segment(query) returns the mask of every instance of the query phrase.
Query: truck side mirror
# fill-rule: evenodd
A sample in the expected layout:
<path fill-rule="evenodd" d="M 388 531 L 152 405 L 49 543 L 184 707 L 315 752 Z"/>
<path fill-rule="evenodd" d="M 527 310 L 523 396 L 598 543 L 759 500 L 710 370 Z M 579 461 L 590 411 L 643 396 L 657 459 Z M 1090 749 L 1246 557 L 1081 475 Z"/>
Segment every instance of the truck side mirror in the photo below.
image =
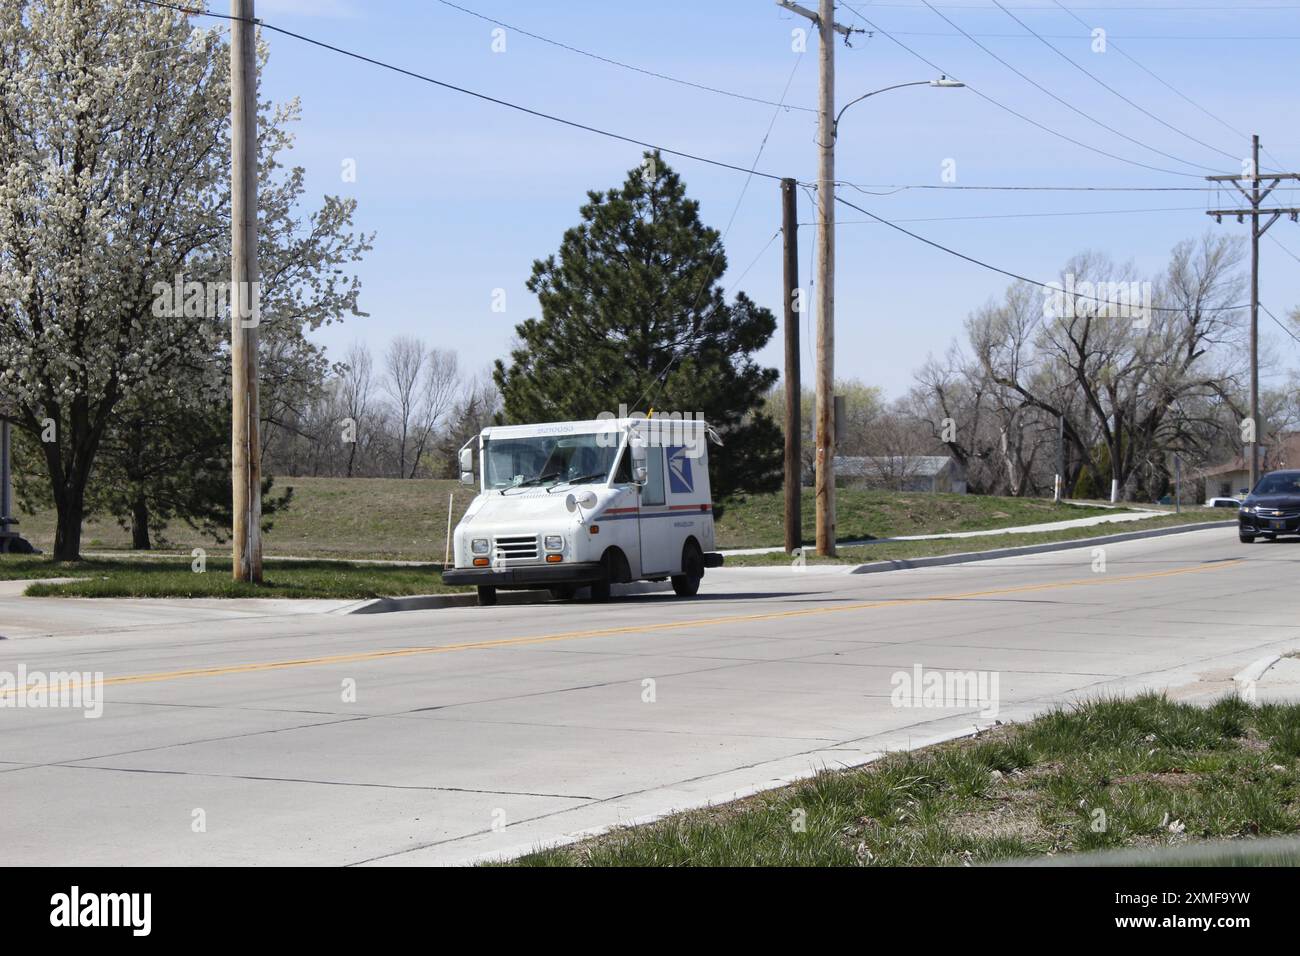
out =
<path fill-rule="evenodd" d="M 644 484 L 648 478 L 647 459 L 647 449 L 641 439 L 633 439 L 629 444 L 631 456 L 633 479 L 638 484 Z"/>
<path fill-rule="evenodd" d="M 460 450 L 458 455 L 460 476 L 460 482 L 465 485 L 474 485 L 474 480 L 472 458 L 472 448 L 466 447 Z"/>

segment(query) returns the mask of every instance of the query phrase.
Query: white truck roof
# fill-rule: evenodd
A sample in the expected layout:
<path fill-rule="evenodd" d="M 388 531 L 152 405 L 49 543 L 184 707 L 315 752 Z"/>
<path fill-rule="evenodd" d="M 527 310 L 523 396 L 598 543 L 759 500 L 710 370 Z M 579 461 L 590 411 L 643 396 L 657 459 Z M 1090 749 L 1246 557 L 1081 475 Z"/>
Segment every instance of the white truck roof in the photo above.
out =
<path fill-rule="evenodd" d="M 483 438 L 522 438 L 573 434 L 620 433 L 637 424 L 661 428 L 691 430 L 708 428 L 701 419 L 676 417 L 665 415 L 663 417 L 645 418 L 613 418 L 578 421 L 541 423 L 499 426 L 490 426 L 481 432 Z"/>

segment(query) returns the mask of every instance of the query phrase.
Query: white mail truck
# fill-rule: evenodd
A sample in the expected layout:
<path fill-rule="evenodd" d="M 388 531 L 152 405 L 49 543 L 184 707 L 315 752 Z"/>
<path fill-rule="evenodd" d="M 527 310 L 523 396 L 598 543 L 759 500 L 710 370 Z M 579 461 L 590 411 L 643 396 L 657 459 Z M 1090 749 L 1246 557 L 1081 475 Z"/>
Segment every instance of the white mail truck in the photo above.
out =
<path fill-rule="evenodd" d="M 549 590 L 555 599 L 569 599 L 582 587 L 596 600 L 607 600 L 613 583 L 670 580 L 676 595 L 695 596 L 706 569 L 723 565 L 723 556 L 716 552 L 708 463 L 708 442 L 717 438 L 704 422 L 689 416 L 656 418 L 651 416 L 489 427 L 459 451 L 461 482 L 474 485 L 474 451 L 477 444 L 479 492 L 454 530 L 454 563 L 442 572 L 445 584 L 476 586 L 480 605 L 495 604 L 498 589 Z"/>

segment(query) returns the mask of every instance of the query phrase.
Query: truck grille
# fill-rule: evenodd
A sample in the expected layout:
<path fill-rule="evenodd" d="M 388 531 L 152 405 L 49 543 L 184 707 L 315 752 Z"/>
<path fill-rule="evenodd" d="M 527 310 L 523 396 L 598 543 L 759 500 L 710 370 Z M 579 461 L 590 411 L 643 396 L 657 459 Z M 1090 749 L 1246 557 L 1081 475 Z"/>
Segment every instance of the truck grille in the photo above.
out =
<path fill-rule="evenodd" d="M 539 553 L 537 535 L 511 535 L 507 536 L 494 536 L 494 542 L 495 554 L 498 561 L 536 561 Z"/>

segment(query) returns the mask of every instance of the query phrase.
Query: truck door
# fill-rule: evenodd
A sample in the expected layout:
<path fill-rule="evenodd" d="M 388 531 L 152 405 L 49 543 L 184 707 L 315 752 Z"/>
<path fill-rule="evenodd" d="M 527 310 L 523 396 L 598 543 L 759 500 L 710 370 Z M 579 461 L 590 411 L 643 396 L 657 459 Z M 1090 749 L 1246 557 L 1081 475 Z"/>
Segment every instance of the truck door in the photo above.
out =
<path fill-rule="evenodd" d="M 661 445 L 655 444 L 648 448 L 646 461 L 647 477 L 640 490 L 639 515 L 641 566 L 643 577 L 664 573 L 677 572 L 681 554 L 671 553 L 672 522 L 667 500 L 667 491 L 665 477 L 665 450 Z"/>

